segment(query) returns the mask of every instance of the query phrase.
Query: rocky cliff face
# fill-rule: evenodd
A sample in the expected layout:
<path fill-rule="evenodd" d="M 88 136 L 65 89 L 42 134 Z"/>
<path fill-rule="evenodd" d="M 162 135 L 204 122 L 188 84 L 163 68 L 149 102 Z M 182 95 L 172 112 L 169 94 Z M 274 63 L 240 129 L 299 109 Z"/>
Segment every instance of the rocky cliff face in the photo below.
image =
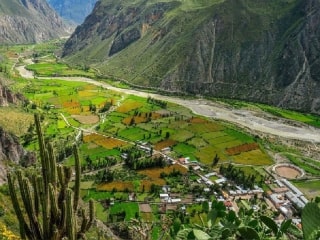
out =
<path fill-rule="evenodd" d="M 320 114 L 320 58 L 319 54 L 320 38 L 320 2 L 316 0 L 281 0 L 259 1 L 252 0 L 192 1 L 167 1 L 163 3 L 152 1 L 119 2 L 114 0 L 104 0 L 97 3 L 92 13 L 82 25 L 78 27 L 66 44 L 64 50 L 64 58 L 71 63 L 82 62 L 94 64 L 104 74 L 125 79 L 135 84 L 155 87 L 163 90 L 219 97 L 235 98 L 266 103 L 292 109 Z"/>
<path fill-rule="evenodd" d="M 11 162 L 22 165 L 23 166 L 27 166 L 35 162 L 36 158 L 35 154 L 27 151 L 20 145 L 18 139 L 13 135 L 6 132 L 0 127 L 0 184 L 2 184 L 6 179 L 6 173 L 8 165 Z"/>
<path fill-rule="evenodd" d="M 91 12 L 97 0 L 71 0 L 67 1 L 63 0 L 47 0 L 48 2 L 62 18 L 73 22 L 77 24 L 81 24 L 84 20 Z"/>
<path fill-rule="evenodd" d="M 0 126 L 0 186 L 6 179 L 6 173 L 8 165 L 13 163 L 22 165 L 23 166 L 27 166 L 35 162 L 36 159 L 35 154 L 27 151 L 21 146 L 17 137 L 12 134 L 7 132 Z M 16 105 L 21 103 L 25 101 L 24 95 L 14 93 L 4 84 L 4 80 L 0 79 L 0 107 L 5 107 L 11 105 Z"/>
<path fill-rule="evenodd" d="M 45 0 L 2 0 L 0 3 L 0 44 L 8 43 L 12 44 L 29 43 L 36 43 L 51 39 L 60 37 L 67 34 L 68 30 L 66 25 L 62 21 L 60 17 L 53 11 Z"/>
<path fill-rule="evenodd" d="M 2 107 L 7 106 L 10 104 L 19 104 L 25 101 L 26 100 L 23 95 L 22 95 L 18 93 L 14 93 L 4 85 L 2 83 L 0 78 L 0 106 Z"/>

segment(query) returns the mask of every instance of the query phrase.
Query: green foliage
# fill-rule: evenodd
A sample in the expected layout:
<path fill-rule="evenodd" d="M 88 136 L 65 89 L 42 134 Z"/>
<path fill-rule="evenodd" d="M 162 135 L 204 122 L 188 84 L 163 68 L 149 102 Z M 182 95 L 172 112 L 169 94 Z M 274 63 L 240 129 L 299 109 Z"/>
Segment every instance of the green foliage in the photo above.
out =
<path fill-rule="evenodd" d="M 240 232 L 240 236 L 244 239 L 259 240 L 261 239 L 258 233 L 254 228 L 246 226 L 247 227 L 242 227 L 238 228 L 239 234 Z"/>
<path fill-rule="evenodd" d="M 207 218 L 207 222 L 202 221 L 202 225 L 192 224 L 186 225 L 182 224 L 181 229 L 176 235 L 176 239 L 249 239 L 253 240 L 272 239 L 281 239 L 288 232 L 292 225 L 292 220 L 284 220 L 282 224 L 278 227 L 274 220 L 267 216 L 258 214 L 252 210 L 254 209 L 247 210 L 240 207 L 238 214 L 231 210 L 227 210 L 223 203 L 224 202 L 212 201 L 212 207 L 206 216 Z"/>
<path fill-rule="evenodd" d="M 265 216 L 260 216 L 260 220 L 270 229 L 271 229 L 275 236 L 276 235 L 278 234 L 278 227 L 276 223 L 269 217 Z"/>
<path fill-rule="evenodd" d="M 320 236 L 320 209 L 319 204 L 312 202 L 308 203 L 308 205 L 307 203 L 302 212 L 302 223 L 304 239 L 307 240 L 311 240 L 318 239 Z"/>

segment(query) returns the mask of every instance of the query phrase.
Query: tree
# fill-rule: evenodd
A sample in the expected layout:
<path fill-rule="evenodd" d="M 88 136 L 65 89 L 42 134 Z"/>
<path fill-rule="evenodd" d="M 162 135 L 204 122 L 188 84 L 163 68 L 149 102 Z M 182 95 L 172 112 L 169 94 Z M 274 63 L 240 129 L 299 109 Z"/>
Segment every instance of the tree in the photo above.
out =
<path fill-rule="evenodd" d="M 165 138 L 168 139 L 170 136 L 170 132 L 166 132 Z"/>
<path fill-rule="evenodd" d="M 20 235 L 22 239 L 47 240 L 56 240 L 65 239 L 72 240 L 85 238 L 85 233 L 91 226 L 94 220 L 94 203 L 90 199 L 89 206 L 90 213 L 88 218 L 84 208 L 79 206 L 80 190 L 80 176 L 81 172 L 80 161 L 77 147 L 74 144 L 73 149 L 75 160 L 75 182 L 74 191 L 68 188 L 68 185 L 72 175 L 71 167 L 57 166 L 52 144 L 45 144 L 44 138 L 41 129 L 39 116 L 35 114 L 35 121 L 39 144 L 42 175 L 32 174 L 31 177 L 19 170 L 14 173 L 8 173 L 8 181 L 10 196 L 17 216 L 19 221 Z M 18 202 L 17 189 L 15 182 L 16 177 L 18 180 L 18 185 L 20 192 L 22 203 Z M 76 217 L 79 210 L 81 213 L 81 218 Z M 81 223 L 78 229 L 77 222 L 81 219 Z"/>
<path fill-rule="evenodd" d="M 212 167 L 216 166 L 218 163 L 220 159 L 220 157 L 216 154 L 214 158 L 212 163 Z"/>
<path fill-rule="evenodd" d="M 131 126 L 135 124 L 135 122 L 134 117 L 132 117 L 129 123 L 129 126 Z"/>

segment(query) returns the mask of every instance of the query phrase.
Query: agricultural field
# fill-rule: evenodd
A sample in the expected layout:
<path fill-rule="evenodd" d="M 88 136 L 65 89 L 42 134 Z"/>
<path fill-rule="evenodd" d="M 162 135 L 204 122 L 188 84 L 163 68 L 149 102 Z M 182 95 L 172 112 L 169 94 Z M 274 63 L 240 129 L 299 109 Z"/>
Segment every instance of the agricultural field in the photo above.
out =
<path fill-rule="evenodd" d="M 174 150 L 172 154 L 175 157 L 188 157 L 192 160 L 198 160 L 205 164 L 210 164 L 215 153 L 219 154 L 221 161 L 225 161 L 245 164 L 246 160 L 251 162 L 248 164 L 265 165 L 273 164 L 271 158 L 265 153 L 260 145 L 254 142 L 254 138 L 232 127 L 224 125 L 216 121 L 209 121 L 204 118 L 193 116 L 183 109 L 177 113 L 177 106 L 171 107 L 169 103 L 167 108 L 162 110 L 159 107 L 149 103 L 144 99 L 133 96 L 129 96 L 115 111 L 106 117 L 106 122 L 100 125 L 100 131 L 107 134 L 116 134 L 116 136 L 131 142 L 139 141 L 148 142 L 154 145 L 155 150 L 160 150 L 169 147 Z M 187 114 L 182 116 L 181 112 Z"/>
<path fill-rule="evenodd" d="M 320 161 L 309 158 L 302 156 L 290 153 L 284 153 L 283 155 L 287 157 L 293 164 L 299 167 L 305 171 L 306 173 L 319 177 L 320 175 Z"/>
<path fill-rule="evenodd" d="M 130 95 L 125 95 L 88 84 L 79 82 L 67 82 L 62 80 L 34 79 L 25 83 L 23 92 L 35 108 L 41 109 L 47 115 L 45 132 L 52 137 L 78 135 L 76 128 L 88 128 L 93 127 L 100 135 L 93 133 L 84 133 L 82 137 L 84 145 L 83 150 L 98 158 L 107 154 L 102 154 L 104 148 L 107 153 L 114 149 L 119 149 L 134 144 L 139 141 L 152 144 L 154 149 L 158 151 L 169 147 L 172 151 L 168 154 L 173 158 L 186 157 L 200 162 L 206 165 L 210 165 L 214 156 L 218 154 L 221 162 L 232 162 L 247 165 L 272 165 L 272 160 L 260 144 L 256 143 L 253 137 L 230 125 L 226 125 L 219 122 L 192 115 L 189 111 L 182 107 L 169 103 L 157 102 L 153 100 Z M 100 112 L 108 103 L 113 111 L 105 113 L 102 120 Z M 120 154 L 119 150 L 114 154 Z"/>
<path fill-rule="evenodd" d="M 38 53 L 34 53 L 33 55 L 33 59 L 34 63 L 27 66 L 27 70 L 33 71 L 35 76 L 38 77 L 52 77 L 71 76 L 75 76 L 92 77 L 92 79 L 95 75 L 94 71 L 85 68 L 81 69 L 72 67 L 67 65 L 68 64 L 58 62 L 54 54 L 42 55 L 41 57 Z"/>
<path fill-rule="evenodd" d="M 320 196 L 320 187 L 319 180 L 295 180 L 291 182 L 302 191 L 309 199 L 313 199 L 318 196 Z"/>
<path fill-rule="evenodd" d="M 33 114 L 27 112 L 18 108 L 10 107 L 9 109 L 8 107 L 4 108 L 0 107 L 0 126 L 4 127 L 6 131 L 10 132 L 14 134 L 19 137 L 25 135 L 27 132 L 29 127 L 33 124 L 34 120 Z"/>
<path fill-rule="evenodd" d="M 58 161 L 68 166 L 74 166 L 74 160 L 71 155 L 72 143 L 77 142 L 80 150 L 82 169 L 81 196 L 84 201 L 96 200 L 96 217 L 106 223 L 130 222 L 133 217 L 149 222 L 161 223 L 161 217 L 166 213 L 174 215 L 176 210 L 188 212 L 188 223 L 197 224 L 207 221 L 207 204 L 224 194 L 223 189 L 213 182 L 221 178 L 218 169 L 231 163 L 243 179 L 253 179 L 254 184 L 264 189 L 269 189 L 265 182 L 267 176 L 264 167 L 275 163 L 269 153 L 273 151 L 269 142 L 254 136 L 231 124 L 195 115 L 187 108 L 161 100 L 140 97 L 113 91 L 85 83 L 51 79 L 35 79 L 28 80 L 16 78 L 16 88 L 26 96 L 30 102 L 23 112 L 13 110 L 1 120 L 8 121 L 19 128 L 20 137 L 24 137 L 28 149 L 37 150 L 32 131 L 27 129 L 33 121 L 32 113 L 36 112 L 40 113 L 46 138 L 52 140 L 57 149 Z M 36 77 L 84 76 L 93 78 L 94 72 L 84 66 L 77 69 L 58 62 L 54 54 L 42 51 L 40 46 L 33 54 L 34 64 L 29 65 L 28 69 L 34 71 Z M 319 120 L 316 116 L 305 115 L 284 110 L 280 111 L 274 108 L 261 105 L 253 105 L 245 103 L 236 103 L 234 107 L 257 108 L 275 115 L 317 126 Z M 320 162 L 283 151 L 282 153 L 293 163 L 304 169 L 308 176 L 320 176 Z M 320 193 L 318 181 L 293 181 L 309 198 L 313 198 Z M 21 49 L 7 53 L 7 58 L 22 64 L 22 59 L 18 59 L 20 51 L 28 46 L 22 46 Z M 159 193 L 169 192 L 171 200 L 175 199 L 179 204 L 164 204 L 165 200 Z M 158 224 L 152 231 L 152 239 L 157 239 L 161 234 L 161 228 Z M 243 200 L 239 205 L 249 209 L 249 204 Z M 206 180 L 202 177 L 207 173 L 216 172 Z M 118 86 L 129 88 L 128 86 L 119 82 Z M 199 198 L 206 199 L 205 205 Z"/>

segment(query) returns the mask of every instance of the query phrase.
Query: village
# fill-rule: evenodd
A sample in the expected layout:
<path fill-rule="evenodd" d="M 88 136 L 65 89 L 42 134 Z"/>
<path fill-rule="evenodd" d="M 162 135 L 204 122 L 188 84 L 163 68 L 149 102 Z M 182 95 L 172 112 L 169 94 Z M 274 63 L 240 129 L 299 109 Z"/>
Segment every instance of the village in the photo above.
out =
<path fill-rule="evenodd" d="M 159 201 L 152 200 L 150 203 L 147 198 L 143 201 L 137 201 L 137 197 L 135 193 L 128 194 L 128 201 L 138 202 L 140 211 L 149 214 L 152 210 L 151 204 L 157 204 L 160 213 L 166 213 L 174 211 L 178 211 L 187 215 L 186 207 L 196 204 L 201 204 L 208 201 L 210 210 L 213 199 L 224 204 L 228 211 L 232 210 L 237 214 L 241 206 L 248 210 L 269 212 L 276 223 L 280 225 L 284 220 L 289 219 L 301 230 L 301 221 L 300 214 L 302 209 L 308 202 L 308 200 L 301 191 L 286 179 L 277 175 L 275 171 L 264 170 L 268 176 L 263 183 L 264 186 L 268 186 L 268 190 L 261 186 L 261 182 L 253 184 L 251 188 L 246 187 L 242 184 L 238 184 L 233 180 L 229 179 L 224 175 L 220 173 L 218 165 L 213 171 L 209 169 L 200 162 L 192 160 L 188 157 L 181 157 L 177 159 L 173 159 L 170 155 L 171 150 L 167 147 L 159 151 L 155 151 L 146 143 L 139 141 L 137 144 L 138 148 L 147 153 L 152 150 L 154 155 L 160 155 L 164 157 L 169 165 L 180 165 L 198 177 L 188 181 L 187 186 L 197 186 L 198 191 L 193 191 L 187 194 L 182 194 L 172 190 L 171 185 L 165 185 L 160 188 L 158 194 Z M 113 198 L 110 205 L 116 203 Z M 128 156 L 122 155 L 123 159 Z"/>

